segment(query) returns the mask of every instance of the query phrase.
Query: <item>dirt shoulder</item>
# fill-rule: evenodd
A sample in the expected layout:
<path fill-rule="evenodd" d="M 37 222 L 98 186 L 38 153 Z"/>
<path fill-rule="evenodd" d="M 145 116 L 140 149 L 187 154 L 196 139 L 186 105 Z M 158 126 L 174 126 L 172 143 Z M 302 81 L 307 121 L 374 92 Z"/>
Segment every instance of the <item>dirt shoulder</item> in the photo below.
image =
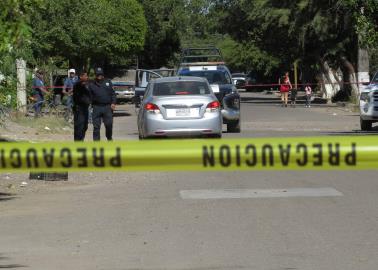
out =
<path fill-rule="evenodd" d="M 62 141 L 71 140 L 73 131 L 71 126 L 67 124 L 64 120 L 51 117 L 52 118 L 45 117 L 36 119 L 32 118 L 26 118 L 17 118 L 11 119 L 4 123 L 0 128 L 0 136 L 3 140 L 12 141 L 28 141 L 32 142 L 47 141 Z"/>

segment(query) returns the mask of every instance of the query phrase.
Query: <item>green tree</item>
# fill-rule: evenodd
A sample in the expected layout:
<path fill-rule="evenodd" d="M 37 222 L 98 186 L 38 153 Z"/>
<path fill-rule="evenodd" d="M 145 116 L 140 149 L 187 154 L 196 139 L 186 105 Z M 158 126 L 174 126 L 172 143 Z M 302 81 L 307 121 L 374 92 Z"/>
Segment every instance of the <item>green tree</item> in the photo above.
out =
<path fill-rule="evenodd" d="M 143 11 L 141 5 L 134 0 L 68 0 L 54 1 L 44 0 L 45 4 L 42 8 L 36 8 L 33 12 L 33 45 L 32 47 L 36 57 L 47 60 L 52 57 L 60 56 L 69 60 L 71 66 L 86 67 L 91 66 L 96 63 L 101 64 L 108 62 L 116 62 L 129 58 L 136 53 L 143 47 L 146 30 L 146 23 Z"/>
<path fill-rule="evenodd" d="M 181 45 L 181 41 L 180 34 L 187 25 L 186 22 L 186 17 L 184 9 L 185 7 L 184 2 L 180 0 L 140 0 L 141 4 L 143 5 L 145 14 L 148 24 L 148 30 L 147 30 L 145 46 L 140 58 L 140 66 L 148 68 L 158 68 L 171 65 L 174 60 L 175 53 L 179 52 Z"/>

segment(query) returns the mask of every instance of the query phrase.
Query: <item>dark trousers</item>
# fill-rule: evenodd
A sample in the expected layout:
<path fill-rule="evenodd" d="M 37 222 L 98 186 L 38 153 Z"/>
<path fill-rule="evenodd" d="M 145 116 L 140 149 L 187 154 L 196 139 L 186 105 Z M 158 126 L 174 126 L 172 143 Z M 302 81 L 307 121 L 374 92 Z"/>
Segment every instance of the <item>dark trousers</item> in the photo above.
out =
<path fill-rule="evenodd" d="M 85 105 L 83 104 L 81 105 L 75 105 L 73 109 L 74 117 L 74 140 L 77 141 L 83 141 L 85 137 L 86 132 L 88 128 L 89 109 L 89 105 Z"/>
<path fill-rule="evenodd" d="M 106 105 L 102 106 L 98 105 L 93 105 L 92 124 L 93 122 L 93 140 L 95 141 L 99 141 L 100 139 L 100 133 L 101 125 L 102 121 L 103 121 L 106 131 L 106 136 L 107 140 L 111 141 L 112 140 L 113 124 L 113 112 L 111 108 L 111 105 Z"/>
<path fill-rule="evenodd" d="M 34 103 L 33 107 L 35 111 L 35 116 L 39 116 L 41 112 L 42 107 L 44 99 L 44 96 L 39 94 L 35 95 L 34 97 L 36 101 L 35 104 Z"/>

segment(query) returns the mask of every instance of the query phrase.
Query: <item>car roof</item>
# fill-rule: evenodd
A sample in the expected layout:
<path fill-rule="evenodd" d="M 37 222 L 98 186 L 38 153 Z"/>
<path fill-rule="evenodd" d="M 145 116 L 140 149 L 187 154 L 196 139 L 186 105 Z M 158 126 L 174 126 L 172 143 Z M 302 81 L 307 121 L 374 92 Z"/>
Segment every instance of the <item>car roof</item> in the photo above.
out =
<path fill-rule="evenodd" d="M 184 71 L 205 71 L 210 72 L 225 71 L 229 72 L 229 69 L 224 65 L 219 65 L 215 66 L 204 66 L 202 67 L 206 67 L 209 69 L 197 70 L 193 70 L 196 68 L 200 68 L 200 66 L 185 66 L 180 68 L 179 72 Z"/>
<path fill-rule="evenodd" d="M 207 80 L 206 79 L 201 77 L 183 76 L 175 76 L 173 77 L 165 77 L 159 78 L 154 80 L 154 83 L 174 82 L 181 81 L 187 81 L 202 82 L 206 82 L 207 84 Z"/>

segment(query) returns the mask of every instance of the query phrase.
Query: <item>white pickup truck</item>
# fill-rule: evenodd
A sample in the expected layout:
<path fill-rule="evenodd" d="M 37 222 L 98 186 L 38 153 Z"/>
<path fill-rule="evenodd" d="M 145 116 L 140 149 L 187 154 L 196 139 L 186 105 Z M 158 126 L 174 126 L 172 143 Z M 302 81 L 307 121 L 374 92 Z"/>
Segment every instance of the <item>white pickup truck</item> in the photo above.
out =
<path fill-rule="evenodd" d="M 361 92 L 360 99 L 360 116 L 361 130 L 368 131 L 372 129 L 372 125 L 374 122 L 378 122 L 378 71 L 374 77 L 370 84 L 364 88 Z"/>

